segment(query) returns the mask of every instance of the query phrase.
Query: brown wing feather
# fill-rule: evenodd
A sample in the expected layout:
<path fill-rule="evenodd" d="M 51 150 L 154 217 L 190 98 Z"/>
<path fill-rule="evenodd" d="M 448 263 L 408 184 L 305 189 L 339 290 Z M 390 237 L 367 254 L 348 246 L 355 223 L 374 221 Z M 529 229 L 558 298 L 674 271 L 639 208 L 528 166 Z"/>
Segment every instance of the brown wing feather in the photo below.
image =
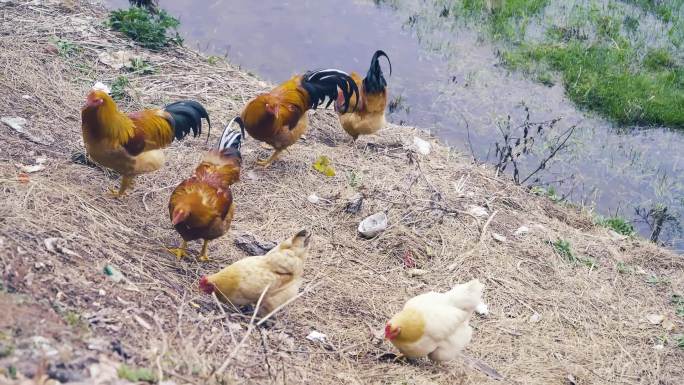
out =
<path fill-rule="evenodd" d="M 123 145 L 132 155 L 136 155 L 142 152 L 166 147 L 174 140 L 174 130 L 171 123 L 171 117 L 167 112 L 157 109 L 150 109 L 128 114 L 128 117 L 134 122 L 134 135 L 128 142 Z"/>

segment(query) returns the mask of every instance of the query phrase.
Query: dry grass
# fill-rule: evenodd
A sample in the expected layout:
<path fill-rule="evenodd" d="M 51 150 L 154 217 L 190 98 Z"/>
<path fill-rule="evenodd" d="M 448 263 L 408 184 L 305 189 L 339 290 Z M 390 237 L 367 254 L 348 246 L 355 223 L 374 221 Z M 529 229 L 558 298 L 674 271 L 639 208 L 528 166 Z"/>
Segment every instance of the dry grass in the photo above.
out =
<path fill-rule="evenodd" d="M 672 294 L 684 290 L 684 259 L 665 250 L 636 239 L 619 239 L 592 225 L 589 215 L 531 195 L 431 139 L 433 151 L 427 158 L 414 154 L 403 145 L 424 133 L 407 127 L 390 126 L 375 137 L 363 138 L 352 150 L 332 111 L 316 111 L 307 138 L 294 146 L 267 171 L 255 167 L 255 159 L 266 152 L 252 139 L 245 141 L 243 178 L 233 191 L 238 205 L 232 233 L 210 244 L 211 263 L 201 264 L 189 258 L 179 263 L 163 248 L 180 240 L 169 224 L 166 206 L 171 189 L 192 170 L 205 147 L 204 138 L 190 139 L 169 147 L 167 167 L 139 179 L 132 194 L 123 200 L 110 199 L 106 190 L 117 183 L 100 170 L 70 162 L 72 152 L 81 150 L 79 107 L 95 79 L 111 83 L 119 73 L 97 62 L 98 53 L 121 49 L 143 51 L 102 25 L 103 10 L 80 2 L 41 6 L 40 2 L 10 2 L 0 10 L 0 116 L 24 116 L 33 135 L 53 138 L 50 146 L 32 143 L 1 124 L 0 160 L 0 256 L 6 285 L 49 302 L 53 307 L 77 311 L 89 320 L 92 334 L 122 341 L 134 364 L 148 366 L 179 383 L 202 384 L 225 361 L 246 333 L 250 317 L 198 293 L 196 279 L 246 255 L 233 245 L 234 234 L 249 232 L 262 239 L 279 240 L 304 227 L 313 229 L 311 256 L 306 265 L 308 292 L 277 315 L 274 324 L 253 330 L 222 376 L 230 383 L 279 383 L 468 384 L 495 382 L 458 362 L 440 366 L 426 362 L 398 363 L 383 359 L 392 347 L 376 337 L 387 319 L 412 295 L 477 277 L 484 281 L 491 314 L 474 318 L 475 337 L 467 352 L 496 368 L 512 384 L 563 384 L 573 377 L 576 384 L 678 384 L 684 382 L 684 351 L 673 342 L 684 326 L 669 301 Z M 159 72 L 154 75 L 131 75 L 132 97 L 120 107 L 129 110 L 187 97 L 203 102 L 216 126 L 210 142 L 216 141 L 220 124 L 235 115 L 247 99 L 269 86 L 226 64 L 210 65 L 201 55 L 179 48 L 161 54 L 145 53 Z M 363 240 L 355 233 L 359 219 L 385 209 L 392 226 L 374 240 Z M 549 243 L 561 238 L 570 242 L 574 254 L 597 261 L 593 268 L 564 260 Z M 49 157 L 46 170 L 30 175 L 29 183 L 21 183 L 15 163 L 30 164 L 39 154 Z M 72 57 L 61 57 L 51 46 L 52 37 L 74 42 L 82 49 Z M 318 155 L 330 156 L 338 174 L 327 178 L 310 167 Z M 101 274 L 104 264 L 116 265 L 128 280 L 115 285 Z M 676 324 L 672 332 L 644 321 L 648 313 L 662 314 Z M 472 204 L 498 212 L 482 233 L 486 219 L 466 214 Z M 366 197 L 360 214 L 345 213 L 346 202 L 359 191 Z M 425 274 L 411 278 L 401 259 L 408 251 Z M 328 334 L 329 344 L 312 343 L 304 338 L 312 329 Z M 61 237 L 56 252 L 46 250 L 45 238 Z M 306 200 L 312 192 L 326 199 L 315 205 Z M 531 231 L 519 237 L 512 233 L 525 224 Z M 490 237 L 493 231 L 509 239 L 501 244 Z M 355 188 L 349 181 L 352 172 L 361 179 Z M 466 183 L 460 191 L 453 186 L 460 179 Z M 540 322 L 529 322 L 534 313 L 541 315 Z M 618 264 L 633 272 L 618 273 Z M 664 339 L 664 349 L 654 349 Z"/>

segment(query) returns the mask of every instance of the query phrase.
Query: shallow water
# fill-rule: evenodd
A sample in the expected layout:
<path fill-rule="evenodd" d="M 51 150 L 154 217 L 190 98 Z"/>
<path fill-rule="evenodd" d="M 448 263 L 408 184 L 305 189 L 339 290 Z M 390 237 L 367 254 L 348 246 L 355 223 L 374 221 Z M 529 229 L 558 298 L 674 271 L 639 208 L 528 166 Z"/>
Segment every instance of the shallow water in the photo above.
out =
<path fill-rule="evenodd" d="M 437 16 L 413 23 L 414 15 L 426 16 L 410 1 L 393 8 L 368 1 L 341 2 L 329 0 L 272 1 L 217 0 L 200 3 L 188 0 L 161 0 L 162 7 L 181 19 L 181 30 L 187 45 L 196 46 L 206 53 L 227 56 L 231 62 L 272 82 L 279 82 L 293 74 L 320 67 L 330 67 L 365 73 L 372 53 L 377 49 L 384 49 L 392 59 L 393 75 L 387 77 L 392 97 L 401 97 L 399 108 L 387 116 L 390 121 L 425 128 L 464 152 L 470 152 L 471 144 L 477 160 L 493 162 L 493 144 L 503 139 L 497 125 L 510 114 L 514 122 L 520 122 L 524 116 L 523 104 L 527 106 L 534 121 L 564 117 L 555 129 L 547 132 L 549 140 L 572 124 L 577 126 L 571 147 L 555 158 L 543 172 L 539 183 L 549 183 L 570 200 L 592 206 L 602 215 L 618 214 L 632 220 L 641 234 L 648 236 L 652 230 L 635 212 L 636 208 L 650 208 L 657 204 L 666 204 L 670 213 L 680 217 L 684 211 L 684 132 L 661 128 L 616 128 L 602 119 L 578 110 L 565 96 L 562 85 L 548 87 L 529 80 L 502 67 L 493 46 L 481 40 L 476 32 L 448 24 Z M 684 252 L 684 241 L 673 220 L 665 228 L 660 239 L 679 252 Z M 523 170 L 536 167 L 538 160 L 533 154 L 523 164 Z M 118 7 L 127 6 L 127 0 L 107 0 L 108 4 Z"/>

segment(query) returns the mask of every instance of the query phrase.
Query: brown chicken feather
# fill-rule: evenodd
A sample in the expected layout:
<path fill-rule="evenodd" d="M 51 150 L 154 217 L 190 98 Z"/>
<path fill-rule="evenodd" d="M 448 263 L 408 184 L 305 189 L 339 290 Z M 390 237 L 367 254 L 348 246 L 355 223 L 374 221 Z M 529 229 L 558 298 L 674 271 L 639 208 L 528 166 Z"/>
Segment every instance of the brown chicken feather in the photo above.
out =
<path fill-rule="evenodd" d="M 161 149 L 168 146 L 174 139 L 180 140 L 192 131 L 195 136 L 201 134 L 201 119 L 205 118 L 210 125 L 208 114 L 200 104 L 194 101 L 183 101 L 170 104 L 163 109 L 151 109 L 125 114 L 119 111 L 113 99 L 104 90 L 92 90 L 88 95 L 82 111 L 82 134 L 87 153 L 96 162 L 121 174 L 122 178 L 121 187 L 116 195 L 121 196 L 132 183 L 136 175 L 157 170 L 164 164 L 164 155 Z"/>
<path fill-rule="evenodd" d="M 169 213 L 173 226 L 183 239 L 182 247 L 169 250 L 179 258 L 186 255 L 187 242 L 199 239 L 205 240 L 199 260 L 207 260 L 207 247 L 208 241 L 218 238 L 228 231 L 233 217 L 235 206 L 230 186 L 239 180 L 241 161 L 240 149 L 241 141 L 241 134 L 230 129 L 230 124 L 225 129 L 217 149 L 207 152 L 191 177 L 180 183 L 172 193 L 169 202 Z"/>
<path fill-rule="evenodd" d="M 329 69 L 327 70 L 311 71 L 302 76 L 295 76 L 268 92 L 257 96 L 246 105 L 240 116 L 236 120 L 240 126 L 256 139 L 266 143 L 273 147 L 275 151 L 268 159 L 257 161 L 261 166 L 268 166 L 285 149 L 297 141 L 306 131 L 308 124 L 307 110 L 316 108 L 328 98 L 328 105 L 338 97 L 338 88 L 343 101 L 340 108 L 347 109 L 351 106 L 350 100 L 354 94 L 358 97 L 358 88 L 351 77 L 342 71 Z"/>
<path fill-rule="evenodd" d="M 346 132 L 355 140 L 361 135 L 373 134 L 386 125 L 385 114 L 385 110 L 387 103 L 387 84 L 378 61 L 381 56 L 387 58 L 390 68 L 391 75 L 391 63 L 387 55 L 382 51 L 378 50 L 373 55 L 369 69 L 363 81 L 358 73 L 352 71 L 351 76 L 354 80 L 360 91 L 360 96 L 358 104 L 358 108 L 352 111 L 347 111 L 343 109 L 344 101 L 343 95 L 339 95 L 336 103 L 335 108 L 338 113 L 341 125 Z"/>

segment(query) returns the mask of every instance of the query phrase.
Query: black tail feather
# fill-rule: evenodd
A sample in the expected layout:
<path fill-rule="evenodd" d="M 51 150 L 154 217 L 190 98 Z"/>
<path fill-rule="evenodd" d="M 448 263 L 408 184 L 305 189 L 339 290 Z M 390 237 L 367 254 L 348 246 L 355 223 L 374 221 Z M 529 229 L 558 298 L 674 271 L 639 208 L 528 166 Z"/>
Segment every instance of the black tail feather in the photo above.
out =
<path fill-rule="evenodd" d="M 302 87 L 306 90 L 310 98 L 310 108 L 315 109 L 320 105 L 324 103 L 327 97 L 329 102 L 325 105 L 326 109 L 331 103 L 337 99 L 338 93 L 338 86 L 341 91 L 345 99 L 343 112 L 348 112 L 350 105 L 351 95 L 356 94 L 356 104 L 354 110 L 358 106 L 359 94 L 358 87 L 352 78 L 346 73 L 342 71 L 334 69 L 327 69 L 307 72 L 304 76 L 301 83 Z"/>
<path fill-rule="evenodd" d="M 182 139 L 192 131 L 194 138 L 201 134 L 202 130 L 202 118 L 206 119 L 209 127 L 208 137 L 210 135 L 211 125 L 208 113 L 200 103 L 192 100 L 184 100 L 169 104 L 163 109 L 173 116 L 175 136 L 176 140 Z"/>
<path fill-rule="evenodd" d="M 385 90 L 387 84 L 385 79 L 378 59 L 383 56 L 387 59 L 389 66 L 390 76 L 392 72 L 392 68 L 390 60 L 386 53 L 381 50 L 377 50 L 372 57 L 370 66 L 366 76 L 363 81 L 364 91 L 368 93 L 377 93 Z"/>
<path fill-rule="evenodd" d="M 217 149 L 222 153 L 226 155 L 235 154 L 241 158 L 240 150 L 244 133 L 233 129 L 232 127 L 234 122 L 240 121 L 241 123 L 240 117 L 236 117 L 227 124 L 224 129 L 220 139 L 217 145 Z"/>

